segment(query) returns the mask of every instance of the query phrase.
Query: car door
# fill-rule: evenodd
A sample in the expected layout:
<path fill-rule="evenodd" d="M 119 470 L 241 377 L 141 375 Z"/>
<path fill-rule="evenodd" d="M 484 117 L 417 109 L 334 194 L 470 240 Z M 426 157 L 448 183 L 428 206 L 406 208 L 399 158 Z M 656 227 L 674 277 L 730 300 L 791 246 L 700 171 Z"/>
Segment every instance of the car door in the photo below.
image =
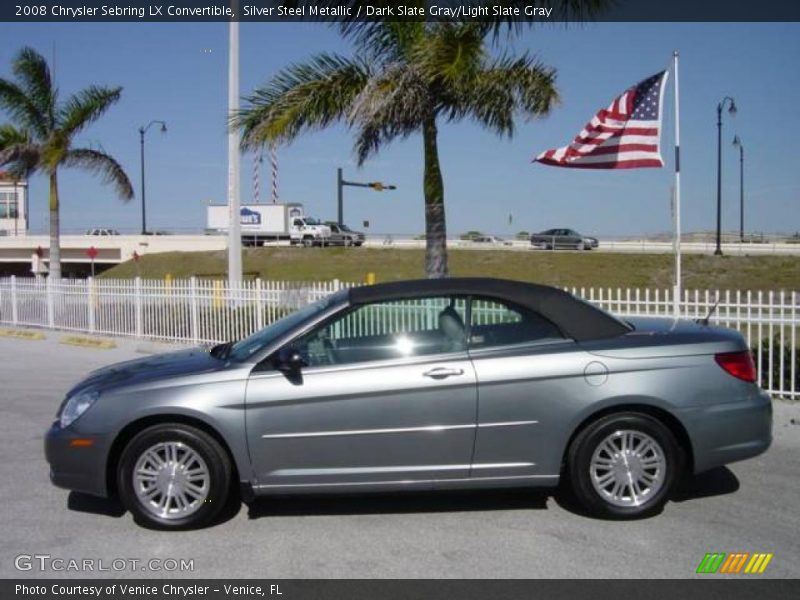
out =
<path fill-rule="evenodd" d="M 533 311 L 502 300 L 490 298 L 473 298 L 470 303 L 469 330 L 469 354 L 476 371 L 479 400 L 475 451 L 471 477 L 557 478 L 563 438 L 579 405 L 585 400 L 584 370 L 588 360 L 587 355 L 573 340 L 565 338 L 556 326 Z"/>
<path fill-rule="evenodd" d="M 567 234 L 568 244 L 570 248 L 575 248 L 579 246 L 583 241 L 583 237 L 579 233 L 571 229 L 566 231 Z"/>
<path fill-rule="evenodd" d="M 566 248 L 570 246 L 570 242 L 568 234 L 568 230 L 564 229 L 558 229 L 556 232 L 556 248 Z"/>
<path fill-rule="evenodd" d="M 306 486 L 337 486 L 468 478 L 474 442 L 477 395 L 475 373 L 467 354 L 464 323 L 466 300 L 439 296 L 420 300 L 400 300 L 363 305 L 338 315 L 288 344 L 287 348 L 301 356 L 305 365 L 295 373 L 283 373 L 268 365 L 253 371 L 247 386 L 247 435 L 257 486 L 296 489 Z M 442 321 L 444 312 L 457 318 Z"/>

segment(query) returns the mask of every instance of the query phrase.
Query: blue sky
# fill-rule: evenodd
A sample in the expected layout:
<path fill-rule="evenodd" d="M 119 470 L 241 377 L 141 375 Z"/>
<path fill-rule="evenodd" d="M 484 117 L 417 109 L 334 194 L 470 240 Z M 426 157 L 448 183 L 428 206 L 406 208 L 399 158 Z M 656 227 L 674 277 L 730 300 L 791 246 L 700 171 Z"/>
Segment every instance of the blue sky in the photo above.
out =
<path fill-rule="evenodd" d="M 740 111 L 734 120 L 725 115 L 723 134 L 723 228 L 738 229 L 738 153 L 730 144 L 735 132 L 745 140 L 746 228 L 751 231 L 800 231 L 800 169 L 795 147 L 800 135 L 800 24 L 681 24 L 604 23 L 589 25 L 553 25 L 530 30 L 512 44 L 516 51 L 530 50 L 557 69 L 562 102 L 547 118 L 519 123 L 514 140 L 501 139 L 468 122 L 440 126 L 440 148 L 445 183 L 448 225 L 452 234 L 474 229 L 499 233 L 567 226 L 589 233 L 622 235 L 670 230 L 669 196 L 672 177 L 672 89 L 668 89 L 662 150 L 667 168 L 604 172 L 552 168 L 528 162 L 535 152 L 567 143 L 593 114 L 629 86 L 667 66 L 674 48 L 681 52 L 681 121 L 684 230 L 712 229 L 714 223 L 716 179 L 716 105 L 725 94 L 735 96 Z M 100 144 L 123 164 L 136 187 L 137 199 L 125 205 L 95 178 L 77 171 L 64 171 L 60 180 L 64 231 L 106 226 L 135 231 L 140 222 L 138 127 L 152 119 L 165 119 L 170 130 L 163 136 L 153 127 L 147 137 L 148 224 L 154 229 L 202 229 L 207 201 L 225 201 L 226 186 L 227 25 L 223 23 L 13 24 L 0 25 L 0 72 L 9 77 L 11 56 L 23 45 L 32 45 L 49 57 L 56 48 L 56 77 L 63 95 L 92 83 L 124 86 L 122 100 L 79 138 L 83 144 Z M 346 190 L 345 218 L 353 226 L 369 219 L 372 232 L 418 233 L 423 230 L 421 139 L 417 137 L 393 144 L 359 170 L 353 162 L 350 132 L 338 127 L 308 135 L 279 150 L 281 200 L 305 203 L 307 212 L 323 218 L 335 218 L 335 169 L 341 165 L 350 179 L 386 181 L 399 189 L 380 193 L 351 188 Z M 243 95 L 284 66 L 322 51 L 350 52 L 332 27 L 322 24 L 253 23 L 241 25 L 241 87 Z M 46 229 L 46 181 L 37 177 L 31 184 L 31 221 L 33 230 Z M 243 201 L 251 197 L 252 157 L 243 156 Z M 268 199 L 269 169 L 262 170 L 262 200 Z"/>

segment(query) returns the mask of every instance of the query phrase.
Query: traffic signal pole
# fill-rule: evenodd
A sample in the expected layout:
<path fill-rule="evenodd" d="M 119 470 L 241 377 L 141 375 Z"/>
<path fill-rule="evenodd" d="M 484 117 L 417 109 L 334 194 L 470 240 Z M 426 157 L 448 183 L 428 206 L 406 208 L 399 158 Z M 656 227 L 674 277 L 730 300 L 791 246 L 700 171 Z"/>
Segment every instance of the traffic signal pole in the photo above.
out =
<path fill-rule="evenodd" d="M 344 225 L 343 212 L 343 188 L 346 186 L 355 187 L 370 188 L 376 191 L 381 192 L 385 190 L 395 190 L 397 186 L 385 184 L 381 182 L 357 182 L 347 181 L 343 179 L 343 172 L 342 168 L 337 168 L 337 221 L 340 226 Z"/>

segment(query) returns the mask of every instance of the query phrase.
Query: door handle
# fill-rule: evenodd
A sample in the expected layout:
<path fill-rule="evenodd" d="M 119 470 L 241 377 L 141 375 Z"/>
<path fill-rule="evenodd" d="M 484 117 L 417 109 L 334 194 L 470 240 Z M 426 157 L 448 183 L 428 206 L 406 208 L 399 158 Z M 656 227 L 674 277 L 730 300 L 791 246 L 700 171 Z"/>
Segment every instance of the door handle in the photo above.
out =
<path fill-rule="evenodd" d="M 430 370 L 422 374 L 427 377 L 434 379 L 444 379 L 451 376 L 459 376 L 464 374 L 464 370 L 459 368 L 454 368 L 438 367 Z"/>

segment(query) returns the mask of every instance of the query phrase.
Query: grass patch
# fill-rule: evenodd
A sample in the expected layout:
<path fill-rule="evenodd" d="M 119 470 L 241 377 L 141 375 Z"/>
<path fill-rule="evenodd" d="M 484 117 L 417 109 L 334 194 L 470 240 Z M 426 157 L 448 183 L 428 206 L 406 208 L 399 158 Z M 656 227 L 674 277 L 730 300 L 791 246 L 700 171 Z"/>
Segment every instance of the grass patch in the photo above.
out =
<path fill-rule="evenodd" d="M 19 339 L 34 340 L 42 340 L 46 339 L 46 335 L 42 332 L 36 331 L 17 329 L 0 329 L 0 337 L 7 337 Z"/>
<path fill-rule="evenodd" d="M 449 250 L 450 268 L 452 276 L 488 276 L 521 280 L 560 286 L 655 288 L 670 288 L 673 276 L 673 256 L 666 254 L 625 254 L 590 252 L 574 252 Z M 424 251 L 375 248 L 253 248 L 243 252 L 243 269 L 245 278 L 302 281 L 342 280 L 360 282 L 368 272 L 374 272 L 379 282 L 423 277 Z M 685 289 L 800 290 L 800 256 L 728 256 L 686 255 L 683 260 Z M 136 265 L 132 260 L 116 266 L 101 274 L 102 278 L 163 278 L 169 274 L 174 278 L 221 278 L 225 276 L 227 255 L 225 251 L 208 252 L 169 252 L 142 256 Z"/>

